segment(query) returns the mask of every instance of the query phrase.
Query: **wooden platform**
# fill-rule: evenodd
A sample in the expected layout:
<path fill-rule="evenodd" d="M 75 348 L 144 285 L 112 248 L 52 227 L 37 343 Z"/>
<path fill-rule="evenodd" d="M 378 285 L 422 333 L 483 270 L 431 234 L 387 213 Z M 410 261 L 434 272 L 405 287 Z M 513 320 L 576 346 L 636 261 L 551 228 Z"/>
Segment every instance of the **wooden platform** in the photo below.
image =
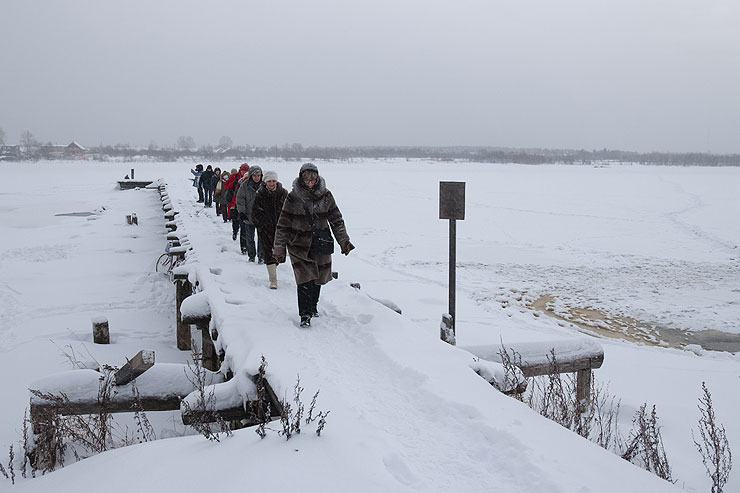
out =
<path fill-rule="evenodd" d="M 126 180 L 117 181 L 121 190 L 125 190 L 139 188 L 144 188 L 154 182 L 152 181 L 146 181 Z"/>

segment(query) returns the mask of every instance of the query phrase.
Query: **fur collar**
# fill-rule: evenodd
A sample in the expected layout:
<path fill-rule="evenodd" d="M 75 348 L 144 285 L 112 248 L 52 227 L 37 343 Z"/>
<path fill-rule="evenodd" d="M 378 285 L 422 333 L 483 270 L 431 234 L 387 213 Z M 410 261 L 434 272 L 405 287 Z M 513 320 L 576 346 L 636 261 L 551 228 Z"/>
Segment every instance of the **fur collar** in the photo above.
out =
<path fill-rule="evenodd" d="M 317 200 L 327 193 L 325 181 L 321 175 L 319 175 L 316 184 L 313 189 L 308 189 L 305 185 L 300 177 L 295 178 L 293 182 L 292 189 L 293 193 L 299 198 L 303 200 Z"/>

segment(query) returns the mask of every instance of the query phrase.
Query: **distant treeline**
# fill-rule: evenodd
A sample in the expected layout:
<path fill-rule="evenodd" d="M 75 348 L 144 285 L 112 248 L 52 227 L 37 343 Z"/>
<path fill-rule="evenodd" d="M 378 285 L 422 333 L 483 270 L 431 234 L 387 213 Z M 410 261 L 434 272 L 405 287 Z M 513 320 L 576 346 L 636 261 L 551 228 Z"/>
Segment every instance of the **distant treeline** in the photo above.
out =
<path fill-rule="evenodd" d="M 202 149 L 194 150 L 172 149 L 140 149 L 124 148 L 119 146 L 94 148 L 93 152 L 102 156 L 138 158 L 144 156 L 163 161 L 170 161 L 184 158 L 203 161 L 226 160 L 246 160 L 258 158 L 279 158 L 287 160 L 346 160 L 366 158 L 398 158 L 501 163 L 538 164 L 597 164 L 607 162 L 625 162 L 642 164 L 663 165 L 740 166 L 740 154 L 723 155 L 704 153 L 644 153 L 610 150 L 574 150 L 473 147 L 414 147 L 406 146 L 388 147 L 323 147 L 294 144 L 287 146 L 255 147 L 249 146 L 234 147 L 226 150 Z"/>
<path fill-rule="evenodd" d="M 106 161 L 122 159 L 128 161 L 140 160 L 171 161 L 183 160 L 208 162 L 221 161 L 235 161 L 265 158 L 278 158 L 288 160 L 348 160 L 368 158 L 385 159 L 395 158 L 501 163 L 594 165 L 619 162 L 655 165 L 700 166 L 740 166 L 740 154 L 680 153 L 663 153 L 659 152 L 643 153 L 613 150 L 579 150 L 557 149 L 481 147 L 464 146 L 450 147 L 397 146 L 361 147 L 325 147 L 311 146 L 305 147 L 300 144 L 264 147 L 252 146 L 236 146 L 225 149 L 206 146 L 196 149 L 150 147 L 146 148 L 137 148 L 119 144 L 114 146 L 102 146 L 85 148 L 84 153 L 74 156 L 79 158 Z M 11 160 L 69 158 L 69 155 L 44 155 L 42 147 L 32 154 L 19 152 L 15 155 L 7 154 L 2 158 Z"/>

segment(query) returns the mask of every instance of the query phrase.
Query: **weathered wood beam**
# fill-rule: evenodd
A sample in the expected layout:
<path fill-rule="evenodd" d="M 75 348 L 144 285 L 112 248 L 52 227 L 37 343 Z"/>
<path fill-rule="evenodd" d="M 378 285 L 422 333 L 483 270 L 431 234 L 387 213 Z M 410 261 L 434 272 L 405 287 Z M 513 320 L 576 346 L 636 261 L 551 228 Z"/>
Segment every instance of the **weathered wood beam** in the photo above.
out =
<path fill-rule="evenodd" d="M 146 350 L 141 350 L 130 360 L 114 374 L 115 385 L 119 386 L 127 384 L 152 367 L 155 363 L 155 355 L 154 351 Z"/>

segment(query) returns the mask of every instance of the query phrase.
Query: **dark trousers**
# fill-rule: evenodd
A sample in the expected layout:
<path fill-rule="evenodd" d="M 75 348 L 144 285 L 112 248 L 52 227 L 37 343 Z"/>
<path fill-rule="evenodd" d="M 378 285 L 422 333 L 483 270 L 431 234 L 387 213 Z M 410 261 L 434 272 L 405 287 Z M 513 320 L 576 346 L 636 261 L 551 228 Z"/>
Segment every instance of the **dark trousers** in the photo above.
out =
<path fill-rule="evenodd" d="M 238 217 L 238 213 L 236 209 L 237 208 L 234 208 L 230 210 L 230 214 L 229 216 L 232 222 L 232 231 L 234 235 L 238 234 L 239 232 L 241 222 Z"/>
<path fill-rule="evenodd" d="M 303 317 L 307 316 L 310 317 L 317 313 L 317 304 L 319 299 L 321 286 L 312 280 L 308 282 L 297 285 L 297 292 L 299 316 Z"/>
<path fill-rule="evenodd" d="M 199 185 L 198 188 L 198 202 L 204 202 L 204 196 L 203 187 Z"/>
<path fill-rule="evenodd" d="M 246 251 L 250 259 L 254 259 L 257 254 L 257 250 L 255 242 L 255 237 L 256 227 L 244 221 L 241 221 L 240 245 L 242 251 Z M 260 258 L 262 257 L 262 253 L 260 250 Z"/>

